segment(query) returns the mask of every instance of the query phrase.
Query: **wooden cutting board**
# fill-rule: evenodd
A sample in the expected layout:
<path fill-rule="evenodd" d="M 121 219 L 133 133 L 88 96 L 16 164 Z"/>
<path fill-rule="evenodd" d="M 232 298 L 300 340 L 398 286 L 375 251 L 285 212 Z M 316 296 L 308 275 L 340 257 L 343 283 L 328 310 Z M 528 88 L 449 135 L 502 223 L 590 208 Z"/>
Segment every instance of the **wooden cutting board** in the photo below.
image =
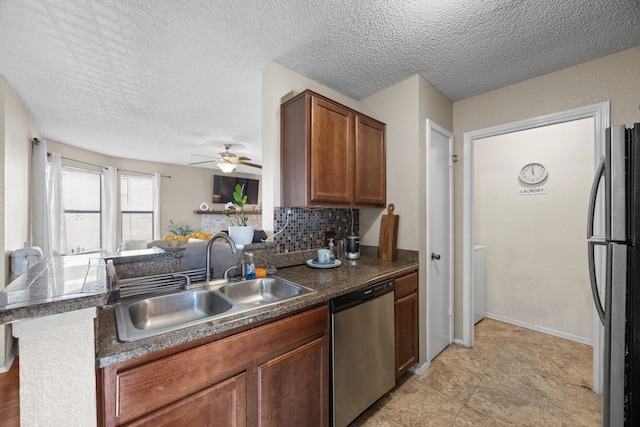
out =
<path fill-rule="evenodd" d="M 394 214 L 394 205 L 389 203 L 387 210 L 389 214 L 382 215 L 380 230 L 379 249 L 378 258 L 382 260 L 395 261 L 397 256 L 397 236 L 398 232 L 399 216 Z"/>

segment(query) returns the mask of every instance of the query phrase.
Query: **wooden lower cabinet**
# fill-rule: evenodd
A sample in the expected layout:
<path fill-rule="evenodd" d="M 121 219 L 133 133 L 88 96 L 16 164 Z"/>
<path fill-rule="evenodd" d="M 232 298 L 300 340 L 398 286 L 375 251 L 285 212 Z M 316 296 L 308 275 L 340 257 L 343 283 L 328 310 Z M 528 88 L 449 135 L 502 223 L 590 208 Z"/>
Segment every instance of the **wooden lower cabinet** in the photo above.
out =
<path fill-rule="evenodd" d="M 285 426 L 289 425 L 324 426 L 328 424 L 329 361 L 328 350 L 328 306 L 322 306 L 233 335 L 180 351 L 171 349 L 112 365 L 98 370 L 98 425 L 103 426 L 237 426 L 254 425 Z"/>
<path fill-rule="evenodd" d="M 242 373 L 230 379 L 187 397 L 165 407 L 147 416 L 142 417 L 127 425 L 133 427 L 202 426 L 213 425 L 241 427 L 246 426 L 246 374 Z"/>
<path fill-rule="evenodd" d="M 411 274 L 395 279 L 396 285 L 395 293 L 394 297 L 395 301 L 395 341 L 396 379 L 407 371 L 412 365 L 418 362 L 419 354 L 418 327 L 418 276 L 416 272 Z"/>
<path fill-rule="evenodd" d="M 328 415 L 326 403 L 328 402 L 328 339 L 324 337 L 272 360 L 258 367 L 259 385 L 258 393 L 260 397 L 258 407 L 260 425 L 277 427 L 284 426 L 328 426 Z"/>

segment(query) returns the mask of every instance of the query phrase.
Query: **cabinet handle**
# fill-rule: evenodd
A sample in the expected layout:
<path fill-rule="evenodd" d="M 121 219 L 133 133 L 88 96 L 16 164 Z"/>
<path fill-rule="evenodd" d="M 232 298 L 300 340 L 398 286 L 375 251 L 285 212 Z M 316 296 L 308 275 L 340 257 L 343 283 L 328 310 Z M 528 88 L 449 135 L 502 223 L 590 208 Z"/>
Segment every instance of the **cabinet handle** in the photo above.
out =
<path fill-rule="evenodd" d="M 431 259 L 434 260 L 440 260 L 441 256 L 440 254 L 432 253 L 431 255 Z"/>

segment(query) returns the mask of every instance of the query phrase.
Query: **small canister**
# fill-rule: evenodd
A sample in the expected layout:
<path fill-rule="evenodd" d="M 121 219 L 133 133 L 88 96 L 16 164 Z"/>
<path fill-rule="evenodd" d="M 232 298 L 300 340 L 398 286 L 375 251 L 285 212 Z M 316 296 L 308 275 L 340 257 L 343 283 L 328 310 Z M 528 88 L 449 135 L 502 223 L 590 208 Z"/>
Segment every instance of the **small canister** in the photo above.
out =
<path fill-rule="evenodd" d="M 359 246 L 359 236 L 350 236 L 346 238 L 346 259 L 360 259 Z"/>
<path fill-rule="evenodd" d="M 336 259 L 344 259 L 345 253 L 346 244 L 344 239 L 338 239 L 335 244 L 335 255 Z"/>

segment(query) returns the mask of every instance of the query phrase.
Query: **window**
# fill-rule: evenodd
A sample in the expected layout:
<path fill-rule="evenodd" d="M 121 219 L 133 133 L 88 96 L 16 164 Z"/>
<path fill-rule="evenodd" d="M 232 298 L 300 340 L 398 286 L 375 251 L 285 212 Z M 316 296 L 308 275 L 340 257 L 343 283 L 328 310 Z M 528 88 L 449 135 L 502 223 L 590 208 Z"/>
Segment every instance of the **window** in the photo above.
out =
<path fill-rule="evenodd" d="M 153 240 L 153 187 L 151 177 L 127 176 L 123 175 L 120 180 L 121 190 L 122 241 L 133 240 L 145 240 L 149 241 Z"/>
<path fill-rule="evenodd" d="M 101 249 L 101 174 L 93 172 L 64 167 L 63 172 L 63 200 L 67 247 L 63 249 L 65 254 L 72 254 Z"/>

